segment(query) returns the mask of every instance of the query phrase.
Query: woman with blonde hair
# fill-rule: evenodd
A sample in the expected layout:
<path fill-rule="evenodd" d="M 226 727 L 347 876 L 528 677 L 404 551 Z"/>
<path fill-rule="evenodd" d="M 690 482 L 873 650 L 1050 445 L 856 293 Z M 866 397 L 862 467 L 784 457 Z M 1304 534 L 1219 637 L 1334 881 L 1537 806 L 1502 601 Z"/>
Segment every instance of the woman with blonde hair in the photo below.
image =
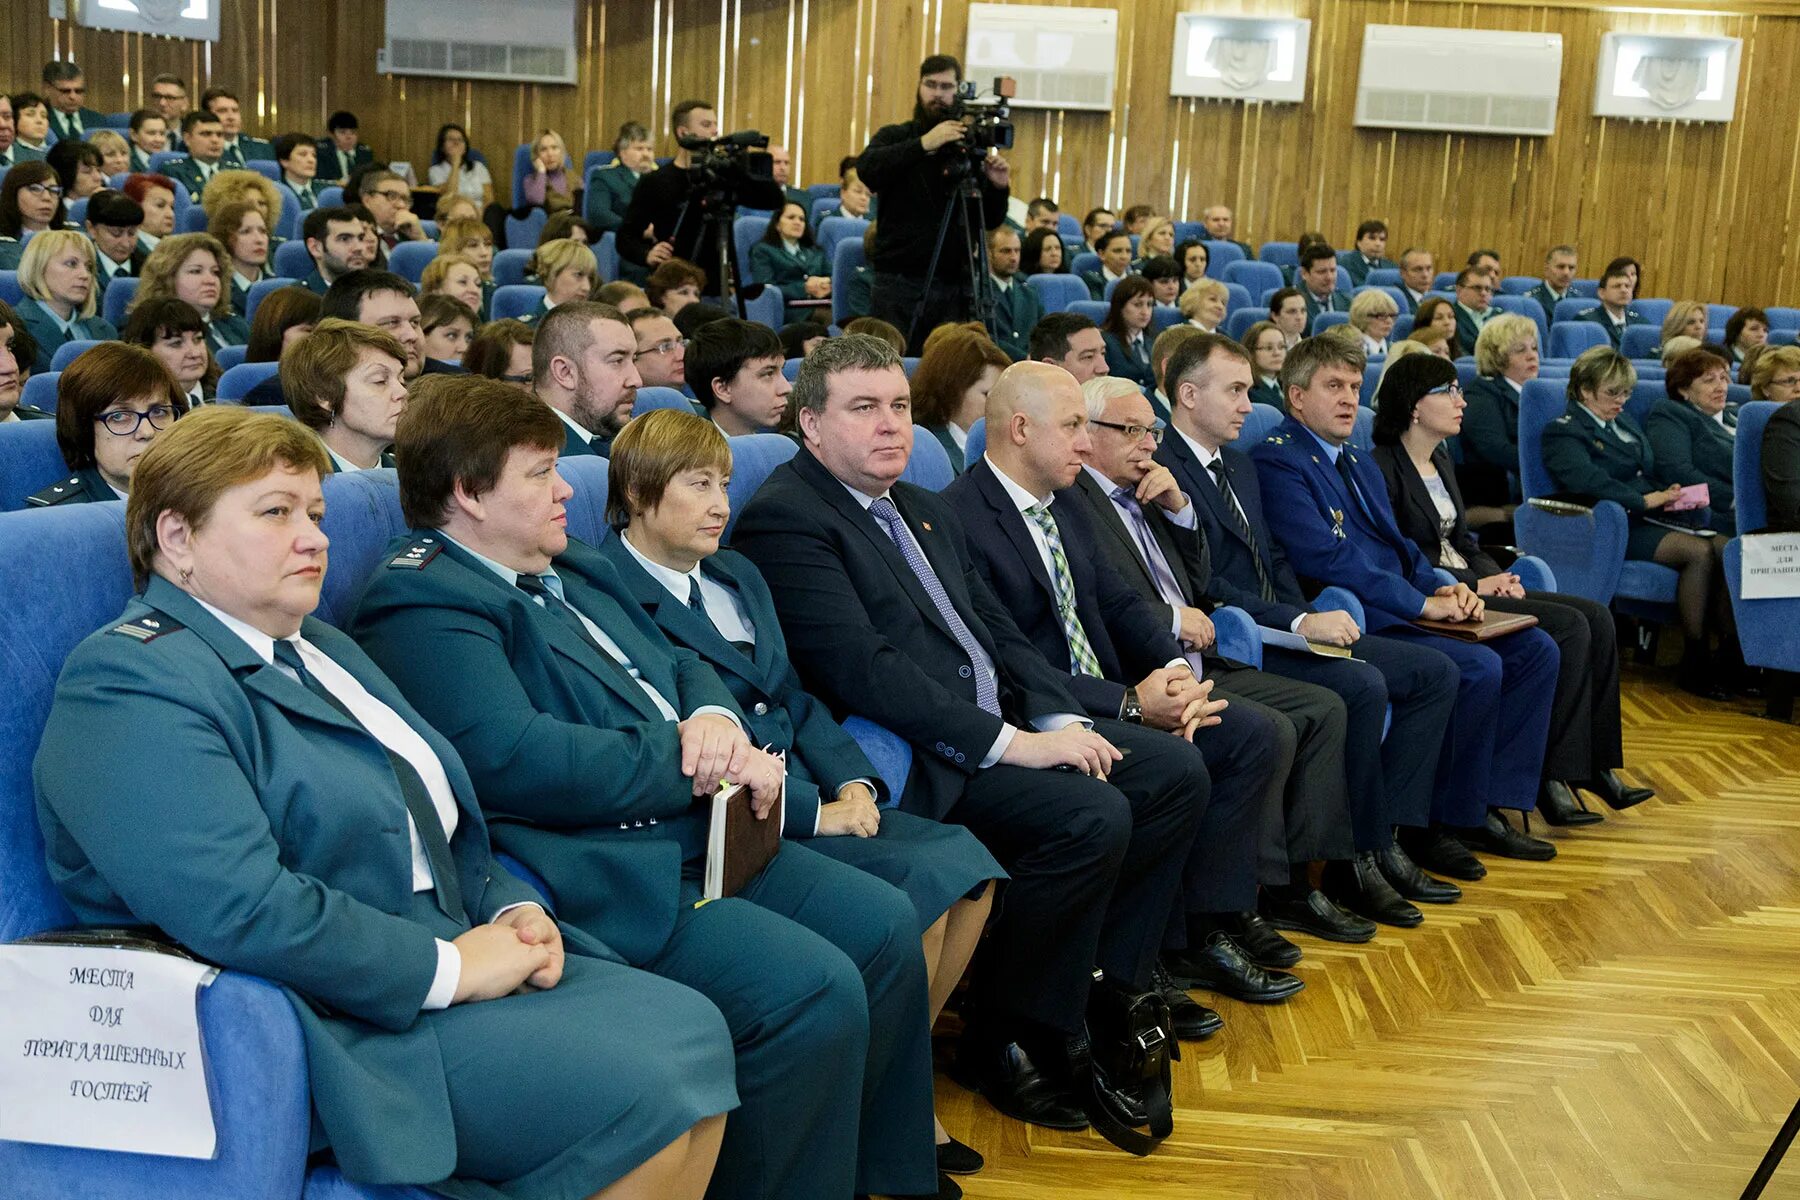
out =
<path fill-rule="evenodd" d="M 230 258 L 223 244 L 209 233 L 177 234 L 161 239 L 145 263 L 140 284 L 126 312 L 157 299 L 176 298 L 193 306 L 208 324 L 208 346 L 215 354 L 222 347 L 247 344 L 250 325 L 240 316 L 234 315 L 227 279 L 230 273 Z"/>
<path fill-rule="evenodd" d="M 259 208 L 266 224 L 272 229 L 282 211 L 282 198 L 274 182 L 257 172 L 249 170 L 229 169 L 218 172 L 208 181 L 199 201 L 209 220 L 209 225 L 226 206 L 241 203 L 252 203 Z"/>
<path fill-rule="evenodd" d="M 589 300 L 597 283 L 598 269 L 596 257 L 586 245 L 572 238 L 564 238 L 541 245 L 534 252 L 527 271 L 542 280 L 545 293 L 540 309 L 523 319 L 533 327 L 547 313 L 565 302 Z"/>
<path fill-rule="evenodd" d="M 944 447 L 954 472 L 959 475 L 965 470 L 965 450 L 969 428 L 984 415 L 988 393 L 1011 361 L 986 334 L 954 326 L 945 326 L 933 331 L 910 381 L 914 424 L 931 432 Z"/>
<path fill-rule="evenodd" d="M 1398 313 L 1398 303 L 1384 291 L 1371 289 L 1357 293 L 1352 300 L 1349 312 L 1349 324 L 1360 334 L 1360 343 L 1365 356 L 1371 357 L 1385 355 L 1389 348 L 1389 341 Z"/>
<path fill-rule="evenodd" d="M 1456 469 L 1456 479 L 1470 509 L 1470 525 L 1477 527 L 1507 519 L 1518 501 L 1515 482 L 1520 470 L 1517 431 L 1523 386 L 1539 374 L 1538 327 L 1532 319 L 1517 313 L 1503 313 L 1490 319 L 1483 327 L 1474 346 L 1478 376 L 1465 390 L 1466 409 L 1463 415 L 1460 438 L 1463 457 Z"/>
<path fill-rule="evenodd" d="M 1229 300 L 1229 290 L 1223 282 L 1208 278 L 1201 278 L 1186 289 L 1180 296 L 1178 303 L 1181 313 L 1190 325 L 1208 333 L 1219 333 L 1226 317 Z"/>
<path fill-rule="evenodd" d="M 255 283 L 275 276 L 269 265 L 272 242 L 267 217 L 255 200 L 245 199 L 209 211 L 208 233 L 225 247 L 230 263 L 232 309 L 247 315 L 249 290 Z"/>
<path fill-rule="evenodd" d="M 462 256 L 475 264 L 481 280 L 482 300 L 476 311 L 485 319 L 490 311 L 493 293 L 497 285 L 493 272 L 495 245 L 493 232 L 479 219 L 456 219 L 440 225 L 437 257 Z"/>
<path fill-rule="evenodd" d="M 100 129 L 90 132 L 85 140 L 100 153 L 102 158 L 101 172 L 109 179 L 116 175 L 130 173 L 130 145 L 121 133 L 113 129 Z"/>
<path fill-rule="evenodd" d="M 73 230 L 52 229 L 37 233 L 25 246 L 16 277 L 24 297 L 14 309 L 36 344 L 38 353 L 31 367 L 33 373 L 49 372 L 56 350 L 71 340 L 113 340 L 118 338 L 118 329 L 96 314 L 98 289 L 95 282 L 95 249 L 86 236 Z"/>
<path fill-rule="evenodd" d="M 481 211 L 478 203 L 465 195 L 455 192 L 446 191 L 439 195 L 432 212 L 432 219 L 439 227 L 441 233 L 443 226 L 454 220 L 479 220 Z"/>
<path fill-rule="evenodd" d="M 1409 332 L 1407 340 L 1440 357 L 1451 359 L 1455 358 L 1457 349 L 1453 330 L 1445 330 L 1440 323 L 1421 326 L 1416 326 Z M 1446 308 L 1440 311 L 1452 311 Z"/>
<path fill-rule="evenodd" d="M 569 177 L 569 156 L 563 139 L 555 130 L 544 130 L 533 142 L 529 169 L 522 185 L 522 191 L 527 207 L 540 208 L 552 214 L 572 207 L 572 192 Z"/>
<path fill-rule="evenodd" d="M 1132 270 L 1141 271 L 1143 264 L 1156 257 L 1173 257 L 1175 250 L 1175 231 L 1173 222 L 1166 217 L 1152 217 L 1144 227 L 1139 237 L 1136 260 L 1132 265 Z"/>
<path fill-rule="evenodd" d="M 479 268 L 473 260 L 465 255 L 440 253 L 422 270 L 419 294 L 421 299 L 436 294 L 444 294 L 461 302 L 480 315 L 483 310 L 485 299 L 482 279 Z"/>
<path fill-rule="evenodd" d="M 1697 301 L 1683 300 L 1673 303 L 1661 326 L 1661 342 L 1665 344 L 1674 337 L 1681 336 L 1691 337 L 1702 343 L 1706 342 L 1708 330 L 1708 311 L 1705 305 Z M 1657 357 L 1661 357 L 1660 346 Z"/>

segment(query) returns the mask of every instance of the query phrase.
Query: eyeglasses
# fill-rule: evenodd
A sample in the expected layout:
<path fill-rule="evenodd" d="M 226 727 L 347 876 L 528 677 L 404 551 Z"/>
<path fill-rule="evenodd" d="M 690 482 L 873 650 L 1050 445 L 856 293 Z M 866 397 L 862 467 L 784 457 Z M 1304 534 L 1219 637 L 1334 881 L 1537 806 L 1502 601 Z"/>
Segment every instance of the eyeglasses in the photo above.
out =
<path fill-rule="evenodd" d="M 1091 419 L 1090 424 L 1114 430 L 1123 434 L 1128 441 L 1137 442 L 1148 434 L 1156 445 L 1160 445 L 1164 438 L 1167 426 L 1161 419 L 1157 419 L 1153 425 L 1147 426 L 1140 424 L 1123 424 L 1095 419 Z"/>
<path fill-rule="evenodd" d="M 174 409 L 166 405 L 156 405 L 141 413 L 133 410 L 113 410 L 98 415 L 95 419 L 106 427 L 109 432 L 121 437 L 134 435 L 144 421 L 148 421 L 153 429 L 164 429 L 174 418 Z"/>
<path fill-rule="evenodd" d="M 1427 391 L 1424 396 L 1447 395 L 1459 396 L 1463 395 L 1463 389 L 1459 381 L 1454 381 Z"/>
<path fill-rule="evenodd" d="M 1800 386 L 1800 375 L 1789 375 L 1770 379 L 1767 386 L 1789 388 Z"/>
<path fill-rule="evenodd" d="M 639 359 L 652 355 L 672 355 L 676 350 L 685 348 L 688 343 L 685 339 L 665 339 L 634 353 L 634 359 Z"/>
<path fill-rule="evenodd" d="M 87 90 L 84 85 L 57 85 L 55 89 L 58 93 L 67 96 L 84 95 Z"/>
<path fill-rule="evenodd" d="M 21 190 L 31 192 L 35 194 L 52 198 L 59 198 L 65 193 L 60 185 L 41 183 L 26 183 Z"/>
<path fill-rule="evenodd" d="M 409 203 L 411 198 L 409 192 L 390 189 L 379 189 L 372 194 L 396 203 Z"/>

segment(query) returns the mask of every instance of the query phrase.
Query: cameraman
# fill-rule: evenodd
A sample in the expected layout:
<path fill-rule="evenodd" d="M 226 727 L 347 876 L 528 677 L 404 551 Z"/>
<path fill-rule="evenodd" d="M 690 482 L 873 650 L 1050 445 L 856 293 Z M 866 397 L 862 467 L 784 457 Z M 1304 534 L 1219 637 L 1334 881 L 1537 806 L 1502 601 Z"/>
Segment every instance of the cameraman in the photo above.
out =
<path fill-rule="evenodd" d="M 625 278 L 642 284 L 652 270 L 674 256 L 697 265 L 707 275 L 706 294 L 718 296 L 719 232 L 716 216 L 703 207 L 692 167 L 695 153 L 679 144 L 685 140 L 712 141 L 719 136 L 717 114 L 709 102 L 686 99 L 674 107 L 671 120 L 678 147 L 671 162 L 653 171 L 638 183 L 615 239 Z M 740 184 L 735 202 L 743 208 L 779 211 L 784 199 L 781 189 L 772 179 Z M 728 249 L 731 244 L 729 230 L 724 232 Z"/>
<path fill-rule="evenodd" d="M 968 168 L 967 123 L 954 117 L 962 67 L 953 55 L 932 55 L 922 62 L 913 120 L 880 128 L 857 162 L 858 176 L 878 194 L 879 212 L 871 265 L 874 271 L 872 314 L 910 332 L 909 350 L 917 355 L 925 337 L 940 323 L 968 320 L 973 304 L 970 284 L 978 269 L 966 260 L 965 248 L 1005 221 L 1009 196 L 1009 163 L 995 152 L 983 160 L 976 177 L 980 189 L 982 229 L 969 236 L 967 202 L 958 200 L 933 279 L 926 278 L 944 209 L 956 193 L 961 172 Z"/>

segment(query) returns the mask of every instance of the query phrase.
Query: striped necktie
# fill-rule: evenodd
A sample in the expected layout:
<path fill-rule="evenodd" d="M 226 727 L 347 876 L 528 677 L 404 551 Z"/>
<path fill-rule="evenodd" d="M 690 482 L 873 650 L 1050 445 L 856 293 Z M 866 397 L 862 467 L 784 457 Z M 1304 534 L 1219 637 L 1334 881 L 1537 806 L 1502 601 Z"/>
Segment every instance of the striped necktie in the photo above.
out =
<path fill-rule="evenodd" d="M 873 501 L 868 510 L 880 523 L 920 583 L 969 661 L 974 676 L 976 704 L 985 711 L 999 717 L 1000 709 L 995 678 L 983 665 L 985 655 L 979 643 L 950 600 L 941 580 L 905 526 L 903 519 L 890 499 L 883 497 Z"/>
<path fill-rule="evenodd" d="M 1052 567 L 1052 579 L 1059 618 L 1069 647 L 1072 675 L 1103 677 L 1096 656 L 1079 618 L 1072 575 L 1058 527 L 1047 506 L 1038 503 L 1024 510 L 1043 535 L 1049 550 Z"/>

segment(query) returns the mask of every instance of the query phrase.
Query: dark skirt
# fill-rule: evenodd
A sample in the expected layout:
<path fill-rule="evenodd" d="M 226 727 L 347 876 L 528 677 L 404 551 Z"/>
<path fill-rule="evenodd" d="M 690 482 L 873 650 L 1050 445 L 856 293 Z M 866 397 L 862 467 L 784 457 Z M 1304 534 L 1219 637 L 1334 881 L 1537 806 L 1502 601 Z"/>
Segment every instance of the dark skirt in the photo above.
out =
<path fill-rule="evenodd" d="M 1630 514 L 1626 553 L 1626 559 L 1636 561 L 1654 561 L 1655 551 L 1665 538 L 1678 531 L 1652 524 L 1637 514 Z"/>
<path fill-rule="evenodd" d="M 917 911 L 921 934 L 960 899 L 978 891 L 986 881 L 1007 879 L 1006 872 L 973 834 L 961 826 L 949 825 L 892 808 L 883 808 L 878 835 L 870 839 L 851 836 L 816 837 L 800 841 L 810 849 L 857 868 L 903 890 Z"/>

